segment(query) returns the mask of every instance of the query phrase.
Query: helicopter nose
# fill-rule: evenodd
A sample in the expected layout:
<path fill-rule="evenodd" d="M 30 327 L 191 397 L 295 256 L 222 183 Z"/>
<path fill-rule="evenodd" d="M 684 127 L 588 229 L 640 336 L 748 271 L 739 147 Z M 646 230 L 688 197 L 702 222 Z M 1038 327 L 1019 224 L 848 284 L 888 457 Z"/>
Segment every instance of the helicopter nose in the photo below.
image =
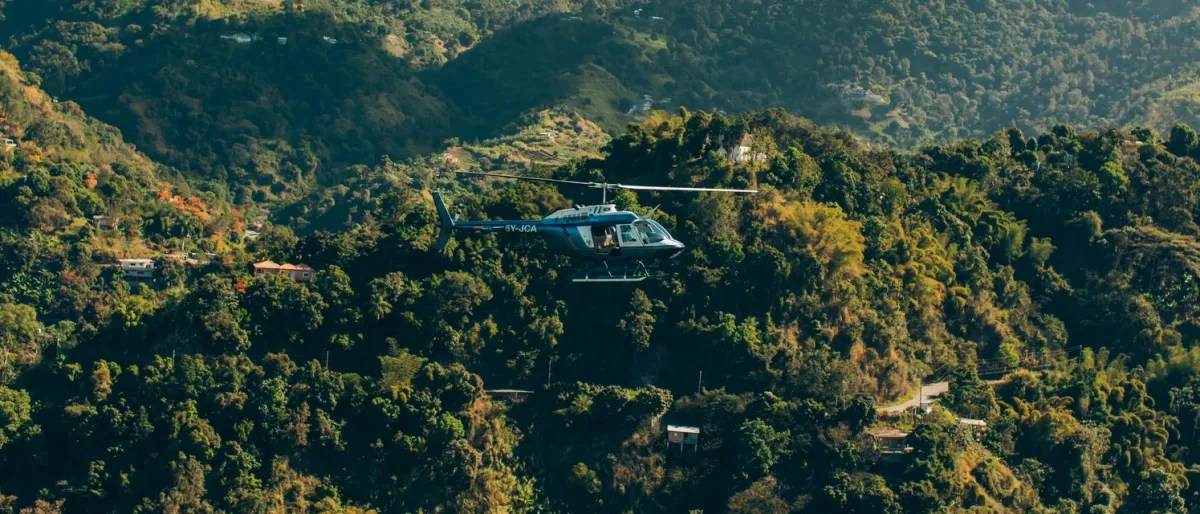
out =
<path fill-rule="evenodd" d="M 671 240 L 667 242 L 668 248 L 660 250 L 660 256 L 667 258 L 675 258 L 685 249 L 685 245 L 676 240 Z"/>

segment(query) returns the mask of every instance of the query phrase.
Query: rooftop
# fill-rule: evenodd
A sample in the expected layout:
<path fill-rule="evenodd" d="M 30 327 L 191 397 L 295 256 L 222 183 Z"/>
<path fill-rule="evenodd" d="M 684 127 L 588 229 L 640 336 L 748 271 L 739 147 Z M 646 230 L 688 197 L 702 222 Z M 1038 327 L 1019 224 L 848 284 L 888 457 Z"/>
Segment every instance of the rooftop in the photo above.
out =
<path fill-rule="evenodd" d="M 697 427 L 682 426 L 672 425 L 668 425 L 666 429 L 670 432 L 675 432 L 686 433 L 699 434 L 701 430 Z"/>
<path fill-rule="evenodd" d="M 278 264 L 268 260 L 253 264 L 254 269 L 275 269 L 287 271 L 313 271 L 312 267 L 302 264 L 294 265 L 285 263 L 283 264 Z"/>

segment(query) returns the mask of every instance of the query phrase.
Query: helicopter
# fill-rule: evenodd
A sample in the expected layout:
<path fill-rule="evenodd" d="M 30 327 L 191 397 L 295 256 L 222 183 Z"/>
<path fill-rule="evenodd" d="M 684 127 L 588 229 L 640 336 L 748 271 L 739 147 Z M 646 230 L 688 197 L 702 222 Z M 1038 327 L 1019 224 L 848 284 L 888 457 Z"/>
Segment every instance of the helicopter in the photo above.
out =
<path fill-rule="evenodd" d="M 574 185 L 600 189 L 602 193 L 602 203 L 559 210 L 539 220 L 513 220 L 459 221 L 457 217 L 452 218 L 439 192 L 431 193 L 440 218 L 439 252 L 443 253 L 453 229 L 486 232 L 499 232 L 541 235 L 552 250 L 584 260 L 584 267 L 573 277 L 572 282 L 640 282 L 650 277 L 650 271 L 663 262 L 676 257 L 685 249 L 685 245 L 670 234 L 666 228 L 652 218 L 658 206 L 643 217 L 629 211 L 618 211 L 615 205 L 607 203 L 607 191 L 626 190 L 737 193 L 757 194 L 758 190 L 683 187 L 645 186 L 564 180 L 470 171 L 455 171 L 460 174 Z"/>

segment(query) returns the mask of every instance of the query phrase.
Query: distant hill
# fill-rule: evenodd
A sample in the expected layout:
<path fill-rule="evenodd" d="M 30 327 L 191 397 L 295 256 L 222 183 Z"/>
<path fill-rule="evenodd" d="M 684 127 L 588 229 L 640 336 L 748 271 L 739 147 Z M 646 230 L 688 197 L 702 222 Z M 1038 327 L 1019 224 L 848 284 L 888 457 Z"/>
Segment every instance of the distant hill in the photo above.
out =
<path fill-rule="evenodd" d="M 444 151 L 448 139 L 494 138 L 522 116 L 551 107 L 570 107 L 613 134 L 655 109 L 673 111 L 680 107 L 734 113 L 780 106 L 821 123 L 841 125 L 868 139 L 901 147 L 987 135 L 1007 125 L 1038 132 L 1060 122 L 1089 127 L 1146 125 L 1164 132 L 1178 122 L 1197 123 L 1200 16 L 1183 2 L 927 3 L 816 0 L 747 2 L 660 0 L 654 2 L 543 0 L 393 4 L 321 0 L 274 2 L 220 1 L 36 2 L 7 2 L 2 35 L 53 95 L 72 99 L 122 130 L 147 154 L 229 190 L 239 203 L 290 201 L 319 185 L 338 183 L 350 164 L 378 164 L 383 154 L 399 160 Z"/>

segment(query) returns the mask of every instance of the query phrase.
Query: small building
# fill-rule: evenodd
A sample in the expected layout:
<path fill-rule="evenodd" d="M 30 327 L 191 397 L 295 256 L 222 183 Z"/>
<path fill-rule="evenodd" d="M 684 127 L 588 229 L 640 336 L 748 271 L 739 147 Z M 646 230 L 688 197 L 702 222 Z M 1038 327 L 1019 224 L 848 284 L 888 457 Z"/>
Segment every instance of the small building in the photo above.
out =
<path fill-rule="evenodd" d="M 283 46 L 287 44 L 288 38 L 286 37 L 277 37 L 277 44 Z"/>
<path fill-rule="evenodd" d="M 185 64 L 189 66 L 196 66 L 196 61 L 190 59 L 185 61 Z"/>
<path fill-rule="evenodd" d="M 927 414 L 931 412 L 935 403 L 933 399 L 927 398 L 920 401 L 918 408 L 920 413 Z"/>
<path fill-rule="evenodd" d="M 261 233 L 255 230 L 251 229 L 247 229 L 244 234 L 244 238 L 251 241 L 255 240 L 260 237 Z"/>
<path fill-rule="evenodd" d="M 323 36 L 322 38 L 324 42 L 329 43 L 327 44 L 333 45 L 338 43 L 338 40 L 334 38 L 327 36 Z"/>
<path fill-rule="evenodd" d="M 285 263 L 283 264 L 278 264 L 271 261 L 263 261 L 253 265 L 255 278 L 284 273 L 297 282 L 306 283 L 314 283 L 316 278 L 316 273 L 314 269 L 304 264 L 293 265 Z"/>
<path fill-rule="evenodd" d="M 114 217 L 106 216 L 93 216 L 97 230 L 119 230 L 119 219 Z"/>
<path fill-rule="evenodd" d="M 119 264 L 127 279 L 144 280 L 152 279 L 154 274 L 155 264 L 154 259 L 120 259 Z"/>
<path fill-rule="evenodd" d="M 884 455 L 896 455 L 910 452 L 913 448 L 906 444 L 906 438 L 910 433 L 890 428 L 867 431 L 875 440 L 878 446 L 880 453 Z"/>
<path fill-rule="evenodd" d="M 700 432 L 699 428 L 695 427 L 672 425 L 667 425 L 667 438 L 668 444 L 679 444 L 681 449 L 686 445 L 691 445 L 695 448 L 698 447 L 698 439 Z"/>
<path fill-rule="evenodd" d="M 4 150 L 14 150 L 17 146 L 16 142 L 10 138 L 0 138 L 0 144 L 3 144 Z"/>

